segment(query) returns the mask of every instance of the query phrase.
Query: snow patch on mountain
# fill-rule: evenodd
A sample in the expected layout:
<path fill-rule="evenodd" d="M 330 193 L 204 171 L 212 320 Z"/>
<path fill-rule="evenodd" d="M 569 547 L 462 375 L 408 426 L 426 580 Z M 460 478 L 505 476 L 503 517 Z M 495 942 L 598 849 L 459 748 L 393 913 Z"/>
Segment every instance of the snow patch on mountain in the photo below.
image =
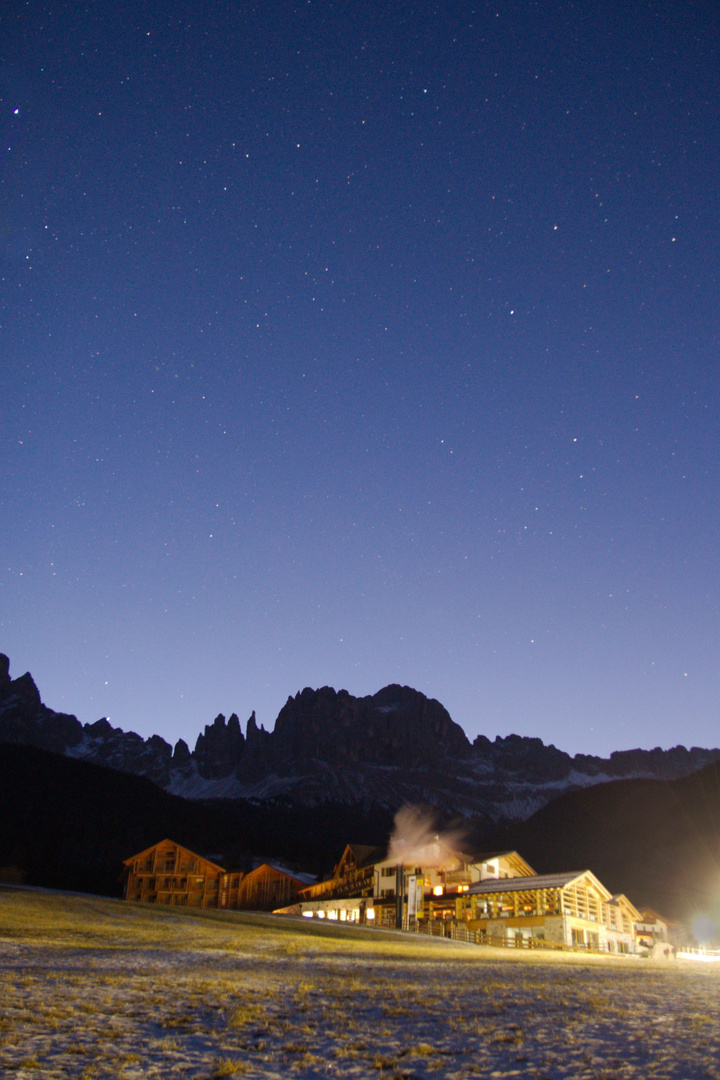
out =
<path fill-rule="evenodd" d="M 491 740 L 479 735 L 472 744 L 440 703 L 411 688 L 392 684 L 372 695 L 358 699 L 344 690 L 306 688 L 286 701 L 271 732 L 258 725 L 253 712 L 243 734 L 237 714 L 219 715 L 199 734 L 193 751 L 180 739 L 174 747 L 155 734 L 148 739 L 112 726 L 105 718 L 82 726 L 75 716 L 57 713 L 45 706 L 29 673 L 11 681 L 8 658 L 0 653 L 0 741 L 32 746 L 143 776 L 172 794 L 195 800 L 286 798 L 309 806 L 330 802 L 395 808 L 405 803 L 426 803 L 448 812 L 479 816 L 489 821 L 524 818 L 563 792 L 623 778 L 679 779 L 720 758 L 720 751 L 681 747 L 617 752 L 607 759 L 583 755 L 571 756 L 539 739 L 512 735 Z"/>

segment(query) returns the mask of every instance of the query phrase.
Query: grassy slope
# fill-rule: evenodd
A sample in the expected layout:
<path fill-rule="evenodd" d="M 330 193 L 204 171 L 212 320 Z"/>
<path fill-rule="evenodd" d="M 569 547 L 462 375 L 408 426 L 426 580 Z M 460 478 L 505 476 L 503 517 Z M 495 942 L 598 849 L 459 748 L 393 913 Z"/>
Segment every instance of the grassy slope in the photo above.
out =
<path fill-rule="evenodd" d="M 38 1080 L 204 1080 L 239 1074 L 257 1080 L 308 1080 L 329 1074 L 357 1080 L 396 1078 L 545 1076 L 557 1080 L 604 1076 L 635 1080 L 696 1080 L 715 1075 L 720 1046 L 720 1001 L 717 965 L 699 965 L 697 970 L 636 960 L 514 953 L 394 933 L 245 913 L 201 912 L 127 904 L 105 898 L 0 889 L 0 1074 Z"/>

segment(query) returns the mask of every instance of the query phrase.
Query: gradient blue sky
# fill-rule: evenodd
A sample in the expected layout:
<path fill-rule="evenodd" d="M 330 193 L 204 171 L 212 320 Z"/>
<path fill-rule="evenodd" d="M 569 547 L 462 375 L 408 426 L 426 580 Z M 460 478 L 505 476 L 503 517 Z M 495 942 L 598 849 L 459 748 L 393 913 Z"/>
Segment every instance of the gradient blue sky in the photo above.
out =
<path fill-rule="evenodd" d="M 469 735 L 533 734 L 566 750 L 603 753 L 634 746 L 719 745 L 718 416 L 720 321 L 720 13 L 715 2 L 383 3 L 158 1 L 30 3 L 4 16 L 0 41 L 0 391 L 3 400 L 0 484 L 0 644 L 16 677 L 29 668 L 51 708 L 188 743 L 220 711 L 271 726 L 288 694 L 326 684 L 362 695 L 399 681 L 439 699 Z"/>

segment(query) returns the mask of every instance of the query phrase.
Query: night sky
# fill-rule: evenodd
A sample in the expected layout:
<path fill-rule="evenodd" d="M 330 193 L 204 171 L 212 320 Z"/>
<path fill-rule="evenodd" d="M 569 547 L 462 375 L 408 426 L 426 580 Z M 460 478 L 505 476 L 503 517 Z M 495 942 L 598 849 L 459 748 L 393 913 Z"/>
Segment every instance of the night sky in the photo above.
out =
<path fill-rule="evenodd" d="M 720 322 L 720 10 L 714 2 L 341 2 L 134 0 L 43 3 L 30 0 L 5 13 L 0 26 L 0 448 L 0 644 L 16 677 L 29 669 L 52 709 L 189 744 L 218 711 L 272 726 L 286 698 L 306 686 L 331 685 L 361 696 L 398 681 L 439 699 L 469 735 L 531 734 L 571 752 L 720 743 L 718 418 Z"/>

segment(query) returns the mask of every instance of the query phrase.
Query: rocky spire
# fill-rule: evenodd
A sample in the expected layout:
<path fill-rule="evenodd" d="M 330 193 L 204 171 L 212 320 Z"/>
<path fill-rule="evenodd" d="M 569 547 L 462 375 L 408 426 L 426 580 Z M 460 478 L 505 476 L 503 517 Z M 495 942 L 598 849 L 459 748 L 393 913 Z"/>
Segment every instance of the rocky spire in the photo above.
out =
<path fill-rule="evenodd" d="M 195 748 L 194 755 L 200 775 L 208 779 L 219 779 L 230 775 L 236 768 L 243 754 L 245 746 L 245 739 L 242 734 L 238 717 L 233 713 L 227 723 L 223 714 L 219 714 L 211 725 L 206 725 L 203 733 L 198 736 Z"/>

